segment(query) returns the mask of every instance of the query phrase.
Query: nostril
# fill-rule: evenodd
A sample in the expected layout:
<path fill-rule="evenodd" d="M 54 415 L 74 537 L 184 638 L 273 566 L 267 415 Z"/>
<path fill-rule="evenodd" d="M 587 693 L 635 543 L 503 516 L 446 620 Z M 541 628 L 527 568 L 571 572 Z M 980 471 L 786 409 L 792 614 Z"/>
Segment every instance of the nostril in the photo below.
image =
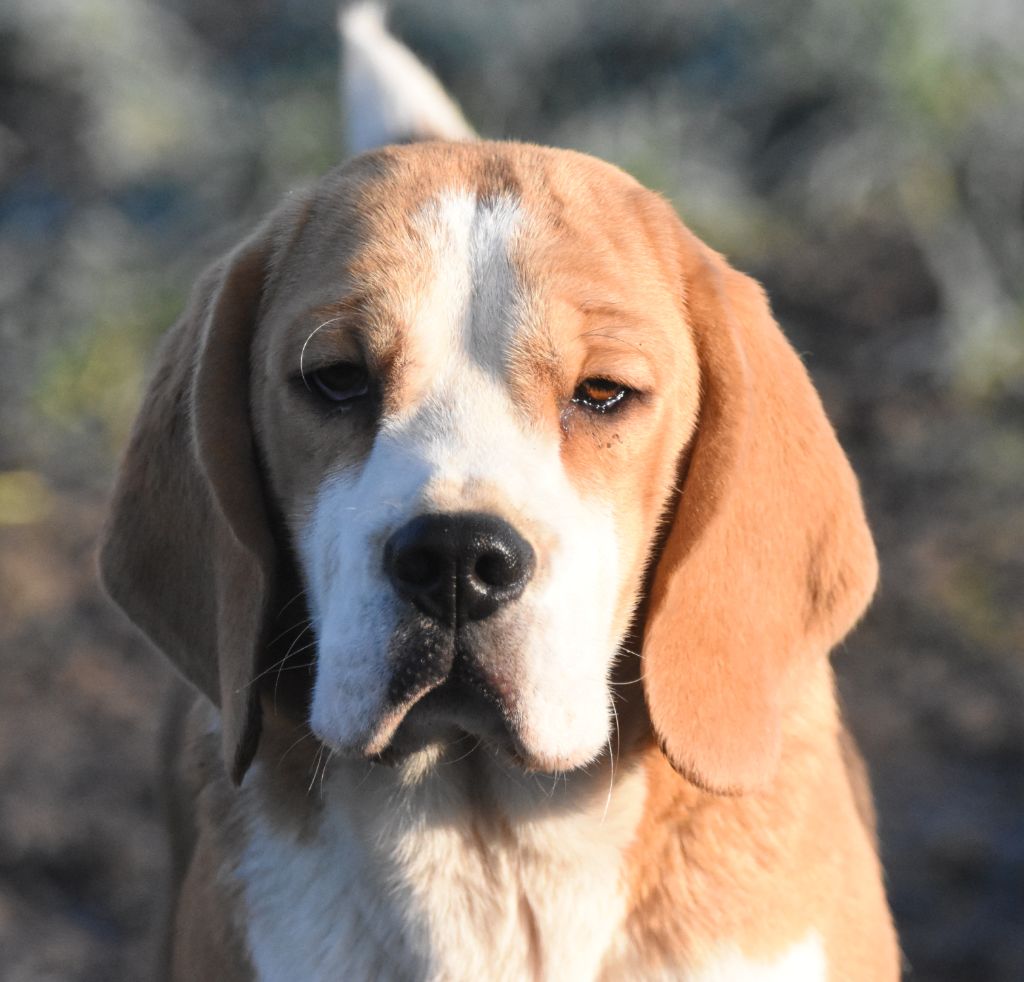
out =
<path fill-rule="evenodd" d="M 485 585 L 492 587 L 504 587 L 510 585 L 516 580 L 518 573 L 517 564 L 513 557 L 498 549 L 492 549 L 481 554 L 476 560 L 473 570 L 475 578 Z"/>
<path fill-rule="evenodd" d="M 452 517 L 444 515 L 424 515 L 413 519 L 391 535 L 384 547 L 384 570 L 398 594 L 434 620 L 450 625 L 456 616 L 458 553 L 459 538 L 454 529 Z"/>
<path fill-rule="evenodd" d="M 393 565 L 394 574 L 405 583 L 413 587 L 429 586 L 438 578 L 439 564 L 437 555 L 426 548 L 414 548 L 402 551 L 395 559 Z"/>

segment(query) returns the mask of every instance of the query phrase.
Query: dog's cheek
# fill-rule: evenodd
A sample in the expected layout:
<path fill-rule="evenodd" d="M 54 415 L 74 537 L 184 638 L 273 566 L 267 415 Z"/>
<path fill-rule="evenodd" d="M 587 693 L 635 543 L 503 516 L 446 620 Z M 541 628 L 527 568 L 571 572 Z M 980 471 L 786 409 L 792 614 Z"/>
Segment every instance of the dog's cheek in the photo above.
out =
<path fill-rule="evenodd" d="M 374 510 L 359 492 L 360 482 L 338 477 L 327 481 L 319 491 L 305 526 L 297 536 L 299 558 L 305 582 L 316 646 L 316 676 L 313 695 L 312 718 L 317 731 L 337 744 L 349 743 L 366 729 L 380 711 L 386 694 L 386 664 L 387 640 L 396 616 L 385 586 L 373 544 L 375 537 L 373 524 Z"/>
<path fill-rule="evenodd" d="M 533 599 L 521 659 L 521 712 L 524 740 L 539 758 L 552 760 L 559 767 L 583 766 L 601 752 L 608 739 L 611 717 L 608 677 L 623 632 L 617 616 L 621 586 L 620 546 L 612 510 L 603 504 L 579 500 L 561 512 L 559 544 L 550 557 L 548 575 Z"/>

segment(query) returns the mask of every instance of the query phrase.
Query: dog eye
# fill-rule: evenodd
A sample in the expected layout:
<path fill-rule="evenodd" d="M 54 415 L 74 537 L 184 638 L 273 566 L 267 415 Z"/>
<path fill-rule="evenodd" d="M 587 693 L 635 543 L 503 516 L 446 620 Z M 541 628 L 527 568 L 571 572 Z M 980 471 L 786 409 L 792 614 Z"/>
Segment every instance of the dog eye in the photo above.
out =
<path fill-rule="evenodd" d="M 361 365 L 345 362 L 330 365 L 305 374 L 304 379 L 311 391 L 334 404 L 343 405 L 354 401 L 366 395 L 369 389 L 369 378 L 366 369 Z"/>
<path fill-rule="evenodd" d="M 588 378 L 579 383 L 573 394 L 572 402 L 581 405 L 594 412 L 605 413 L 615 409 L 629 395 L 632 390 L 611 380 L 604 378 Z"/>

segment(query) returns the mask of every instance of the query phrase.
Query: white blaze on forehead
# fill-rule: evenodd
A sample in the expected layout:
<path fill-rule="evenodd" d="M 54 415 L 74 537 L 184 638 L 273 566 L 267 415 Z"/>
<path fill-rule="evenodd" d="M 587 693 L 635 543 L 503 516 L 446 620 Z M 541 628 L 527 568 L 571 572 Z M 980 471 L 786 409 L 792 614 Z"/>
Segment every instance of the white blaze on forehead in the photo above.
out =
<path fill-rule="evenodd" d="M 413 222 L 421 244 L 432 257 L 430 287 L 424 296 L 416 298 L 410 320 L 413 329 L 409 338 L 417 370 L 429 381 L 438 371 L 464 369 L 466 356 L 498 377 L 503 373 L 508 346 L 522 313 L 520 286 L 512 260 L 523 218 L 520 203 L 507 195 L 481 200 L 468 191 L 452 191 L 428 202 L 417 212 Z"/>
<path fill-rule="evenodd" d="M 424 290 L 406 301 L 406 391 L 402 409 L 383 419 L 372 450 L 361 470 L 327 480 L 301 543 L 321 642 L 313 704 L 313 727 L 327 739 L 356 744 L 383 707 L 390 672 L 389 645 L 401 604 L 383 573 L 381 551 L 386 537 L 417 514 L 433 511 L 489 510 L 511 522 L 538 550 L 537 572 L 520 599 L 492 621 L 478 623 L 481 665 L 495 664 L 498 658 L 527 749 L 552 762 L 585 763 L 603 748 L 608 733 L 609 700 L 606 678 L 617 644 L 610 632 L 619 588 L 618 549 L 610 506 L 581 497 L 562 464 L 559 435 L 534 426 L 512 399 L 506 380 L 511 346 L 522 342 L 528 311 L 513 256 L 527 218 L 520 203 L 507 195 L 481 200 L 469 192 L 453 191 L 428 202 L 413 217 L 413 243 L 430 270 Z"/>

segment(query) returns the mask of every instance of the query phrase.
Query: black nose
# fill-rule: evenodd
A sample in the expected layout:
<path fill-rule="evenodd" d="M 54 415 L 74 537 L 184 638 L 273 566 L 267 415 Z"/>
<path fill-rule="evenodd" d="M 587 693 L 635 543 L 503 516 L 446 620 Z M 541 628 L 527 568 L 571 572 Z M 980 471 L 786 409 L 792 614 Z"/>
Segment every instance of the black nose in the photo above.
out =
<path fill-rule="evenodd" d="M 424 515 L 412 520 L 393 534 L 384 547 L 384 567 L 398 593 L 432 618 L 450 626 L 460 622 L 482 620 L 521 594 L 534 571 L 535 557 L 533 549 L 511 525 L 494 515 L 468 513 Z"/>

